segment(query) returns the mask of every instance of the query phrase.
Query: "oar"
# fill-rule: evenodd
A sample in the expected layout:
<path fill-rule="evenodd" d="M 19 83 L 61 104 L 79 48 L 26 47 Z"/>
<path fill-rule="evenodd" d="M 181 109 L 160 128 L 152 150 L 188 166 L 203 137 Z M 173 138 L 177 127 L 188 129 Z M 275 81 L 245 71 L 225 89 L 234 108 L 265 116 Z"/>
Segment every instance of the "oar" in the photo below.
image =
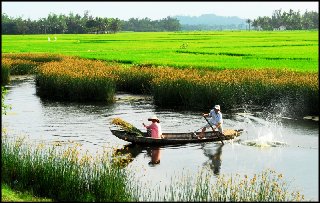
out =
<path fill-rule="evenodd" d="M 214 129 L 210 122 L 208 120 L 205 116 L 203 116 L 208 123 L 214 132 Z M 219 138 L 223 145 L 224 145 L 222 138 L 220 137 L 220 133 L 219 131 L 218 136 Z"/>

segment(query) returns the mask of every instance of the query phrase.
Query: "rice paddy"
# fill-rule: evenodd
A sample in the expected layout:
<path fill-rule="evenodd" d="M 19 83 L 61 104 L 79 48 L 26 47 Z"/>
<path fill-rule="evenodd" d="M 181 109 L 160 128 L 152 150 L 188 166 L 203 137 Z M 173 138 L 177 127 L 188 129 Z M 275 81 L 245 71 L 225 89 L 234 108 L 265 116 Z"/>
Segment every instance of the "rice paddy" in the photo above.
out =
<path fill-rule="evenodd" d="M 261 32 L 253 31 L 249 32 L 243 31 L 199 31 L 197 32 L 149 32 L 104 34 L 98 35 L 90 34 L 72 35 L 74 34 L 46 35 L 2 35 L 2 53 L 53 53 L 67 55 L 79 56 L 83 58 L 98 59 L 108 61 L 113 61 L 128 64 L 166 66 L 182 68 L 219 69 L 263 69 L 267 68 L 276 69 L 285 69 L 301 71 L 318 72 L 318 31 L 307 31 Z M 57 37 L 57 41 L 48 42 L 47 37 Z"/>

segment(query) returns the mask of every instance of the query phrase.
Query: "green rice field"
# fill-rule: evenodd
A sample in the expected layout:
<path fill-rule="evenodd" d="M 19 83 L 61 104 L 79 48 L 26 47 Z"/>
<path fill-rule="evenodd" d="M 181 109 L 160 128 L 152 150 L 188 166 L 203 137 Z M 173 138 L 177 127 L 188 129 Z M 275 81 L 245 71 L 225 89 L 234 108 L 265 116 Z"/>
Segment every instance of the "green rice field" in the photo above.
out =
<path fill-rule="evenodd" d="M 269 32 L 265 31 L 261 32 L 253 31 L 213 31 L 209 32 L 201 31 L 195 32 L 126 32 L 114 34 L 90 34 L 24 35 L 2 35 L 2 53 L 56 53 L 66 55 L 80 56 L 82 58 L 98 59 L 119 62 L 127 64 L 165 66 L 184 68 L 229 69 L 237 69 L 241 68 L 250 69 L 272 68 L 273 69 L 286 69 L 307 72 L 318 72 L 319 53 L 318 48 L 318 31 L 287 31 Z"/>

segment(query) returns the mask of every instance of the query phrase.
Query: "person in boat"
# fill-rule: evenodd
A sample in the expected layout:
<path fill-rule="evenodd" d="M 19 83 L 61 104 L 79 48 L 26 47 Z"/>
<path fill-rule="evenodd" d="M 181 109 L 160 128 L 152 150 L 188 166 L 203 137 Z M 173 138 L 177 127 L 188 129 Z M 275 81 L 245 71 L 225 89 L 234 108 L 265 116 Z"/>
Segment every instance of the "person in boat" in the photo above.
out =
<path fill-rule="evenodd" d="M 215 131 L 216 128 L 223 136 L 223 128 L 222 124 L 223 124 L 222 114 L 220 110 L 220 105 L 215 105 L 213 109 L 208 113 L 204 113 L 203 116 L 207 117 L 211 117 L 211 119 L 209 121 Z M 204 137 L 204 132 L 205 132 L 207 128 L 211 128 L 211 127 L 208 122 L 202 129 L 202 130 L 199 136 L 197 137 L 200 138 L 200 139 Z"/>
<path fill-rule="evenodd" d="M 155 116 L 150 117 L 152 118 L 148 118 L 148 122 L 149 121 L 153 122 L 151 124 L 147 126 L 147 125 L 144 124 L 146 123 L 142 123 L 145 128 L 147 128 L 147 132 L 150 132 L 152 138 L 158 139 L 162 138 L 162 131 L 160 123 L 160 120 Z"/>

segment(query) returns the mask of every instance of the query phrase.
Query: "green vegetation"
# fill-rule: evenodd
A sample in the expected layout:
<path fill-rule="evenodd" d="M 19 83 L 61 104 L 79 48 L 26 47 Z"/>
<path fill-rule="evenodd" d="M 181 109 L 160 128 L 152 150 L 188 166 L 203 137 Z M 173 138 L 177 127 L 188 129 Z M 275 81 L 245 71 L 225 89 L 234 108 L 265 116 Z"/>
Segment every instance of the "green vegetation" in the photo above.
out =
<path fill-rule="evenodd" d="M 108 154 L 104 153 L 94 158 L 86 152 L 82 154 L 77 145 L 73 146 L 71 145 L 65 148 L 52 145 L 47 147 L 42 144 L 35 146 L 28 144 L 24 138 L 9 138 L 3 135 L 2 142 L 1 172 L 2 171 L 1 181 L 6 184 L 11 188 L 18 191 L 23 191 L 31 189 L 34 195 L 51 198 L 56 201 L 127 201 L 131 199 L 130 193 L 126 189 L 126 175 L 125 171 L 120 169 L 117 165 L 112 163 Z"/>
<path fill-rule="evenodd" d="M 5 184 L 2 184 L 1 187 L 1 194 L 1 202 L 52 202 L 52 200 L 50 199 L 45 198 L 41 198 L 33 196 L 30 192 L 21 192 L 12 190 L 12 189 Z"/>
<path fill-rule="evenodd" d="M 54 98 L 54 99 L 70 101 L 105 101 L 108 103 L 114 102 L 115 84 L 114 80 L 117 78 L 111 75 L 110 68 L 100 61 L 94 61 L 70 58 L 66 57 L 64 60 L 56 62 L 48 62 L 39 67 L 36 79 L 36 83 L 38 87 L 38 94 L 44 97 Z"/>
<path fill-rule="evenodd" d="M 241 176 L 237 174 L 233 176 L 220 175 L 217 179 L 212 178 L 212 171 L 204 169 L 194 177 L 196 179 L 192 179 L 193 174 L 189 175 L 181 172 L 171 180 L 170 185 L 163 188 L 156 188 L 155 191 L 165 190 L 165 194 L 157 193 L 139 192 L 133 189 L 133 191 L 139 194 L 139 200 L 146 201 L 164 201 L 173 202 L 177 201 L 194 202 L 253 202 L 270 202 L 293 201 L 303 201 L 305 196 L 296 191 L 290 193 L 289 186 L 283 179 L 282 174 L 277 174 L 274 170 L 268 169 L 261 172 L 261 174 L 254 174 L 251 179 L 247 175 Z"/>
<path fill-rule="evenodd" d="M 143 136 L 143 132 L 141 131 L 137 128 L 131 124 L 127 122 L 122 119 L 117 117 L 118 118 L 114 118 L 111 123 L 121 129 L 127 132 L 128 133 L 129 133 L 136 136 Z"/>
<path fill-rule="evenodd" d="M 118 62 L 126 64 L 133 64 L 145 66 L 165 66 L 181 68 L 194 68 L 215 70 L 228 69 L 286 69 L 304 72 L 318 72 L 318 47 L 318 31 L 310 31 L 258 32 L 254 31 L 250 32 L 242 31 L 219 31 L 215 32 L 164 32 L 158 33 L 154 32 L 142 33 L 118 33 L 114 35 L 94 35 L 90 34 L 74 35 L 59 34 L 55 35 L 2 35 L 2 53 L 54 53 L 66 55 L 80 56 L 82 58 L 97 59 Z M 47 38 L 57 36 L 57 41 L 52 41 L 48 42 Z"/>
<path fill-rule="evenodd" d="M 127 163 L 123 158 L 111 155 L 104 149 L 102 154 L 98 154 L 94 157 L 87 152 L 83 152 L 78 144 L 66 147 L 60 146 L 47 146 L 40 144 L 33 146 L 23 138 L 10 138 L 5 135 L 2 140 L 2 151 L 1 168 L 2 172 L 1 181 L 5 187 L 1 190 L 8 191 L 9 187 L 21 194 L 29 194 L 28 197 L 18 197 L 29 201 L 29 195 L 34 196 L 46 197 L 45 201 L 85 201 L 193 201 L 299 201 L 304 200 L 304 196 L 297 191 L 291 192 L 289 187 L 282 177 L 282 174 L 277 174 L 272 170 L 267 170 L 257 175 L 255 174 L 250 180 L 247 176 L 241 177 L 239 175 L 228 177 L 221 175 L 218 179 L 211 175 L 212 171 L 205 168 L 194 178 L 194 174 L 179 174 L 170 182 L 169 186 L 165 186 L 157 189 L 158 193 L 154 193 L 154 189 L 138 181 L 132 181 L 135 174 L 125 170 L 122 166 Z M 14 201 L 19 201 L 7 191 L 1 200 Z M 31 201 L 38 201 L 32 198 Z"/>
<path fill-rule="evenodd" d="M 11 108 L 11 106 L 4 103 L 4 100 L 7 93 L 7 89 L 3 86 L 1 86 L 2 92 L 2 101 L 1 105 L 2 107 L 2 111 L 1 109 L 2 114 L 6 115 L 7 111 L 7 110 Z"/>
<path fill-rule="evenodd" d="M 74 57 L 62 57 L 57 61 L 42 63 L 36 69 L 36 76 L 37 92 L 40 96 L 54 99 L 70 101 L 103 101 L 109 103 L 114 102 L 114 94 L 118 90 L 134 93 L 152 94 L 156 105 L 162 107 L 167 107 L 195 109 L 206 109 L 211 107 L 213 103 L 218 103 L 223 106 L 225 110 L 246 104 L 262 105 L 268 107 L 273 104 L 284 102 L 293 107 L 287 110 L 286 115 L 296 116 L 298 117 L 313 114 L 318 114 L 319 110 L 318 105 L 319 99 L 318 74 L 315 72 L 305 72 L 274 69 L 228 69 L 217 71 L 202 69 L 182 69 L 169 67 L 139 66 L 129 66 L 112 63 L 107 63 L 97 60 L 87 60 Z M 17 54 L 5 54 L 3 58 L 12 57 Z M 32 56 L 25 55 L 26 58 L 31 58 L 36 56 Z"/>

